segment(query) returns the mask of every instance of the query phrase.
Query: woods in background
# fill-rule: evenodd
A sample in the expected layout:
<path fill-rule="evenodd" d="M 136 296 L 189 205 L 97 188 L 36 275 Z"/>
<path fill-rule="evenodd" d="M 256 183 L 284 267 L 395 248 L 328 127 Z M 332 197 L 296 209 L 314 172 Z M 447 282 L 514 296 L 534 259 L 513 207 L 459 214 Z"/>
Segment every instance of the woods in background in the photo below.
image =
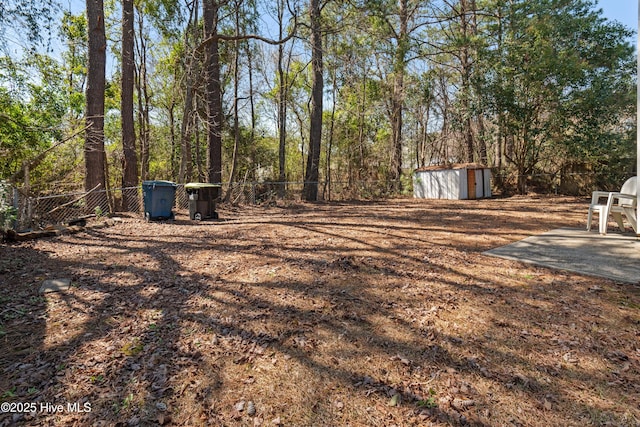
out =
<path fill-rule="evenodd" d="M 59 3 L 21 0 L 0 7 L 2 50 L 0 61 L 0 178 L 23 184 L 26 173 L 33 191 L 44 193 L 84 188 L 136 186 L 144 179 L 167 179 L 177 182 L 233 182 L 237 181 L 304 182 L 304 199 L 326 198 L 332 182 L 385 182 L 395 194 L 407 190 L 413 169 L 434 164 L 477 162 L 493 168 L 495 183 L 505 192 L 524 192 L 528 189 L 582 191 L 618 182 L 635 171 L 636 68 L 634 47 L 628 42 L 632 31 L 602 17 L 595 2 L 584 0 L 318 0 L 300 1 L 220 0 L 108 2 L 86 0 L 85 11 L 62 11 Z M 86 127 L 83 132 L 42 156 L 38 155 Z M 22 49 L 9 48 L 21 33 Z"/>

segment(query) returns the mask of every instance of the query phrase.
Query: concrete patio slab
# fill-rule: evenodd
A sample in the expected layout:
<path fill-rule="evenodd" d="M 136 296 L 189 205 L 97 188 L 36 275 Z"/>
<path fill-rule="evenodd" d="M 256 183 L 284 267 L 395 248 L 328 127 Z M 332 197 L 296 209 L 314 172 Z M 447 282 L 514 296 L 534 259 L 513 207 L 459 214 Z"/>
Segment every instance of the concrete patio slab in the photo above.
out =
<path fill-rule="evenodd" d="M 486 251 L 487 255 L 534 264 L 627 283 L 640 283 L 640 241 L 634 234 L 625 234 L 613 233 L 602 236 L 596 231 L 588 231 L 580 229 L 560 228 L 536 236 L 532 236 L 511 244 Z"/>

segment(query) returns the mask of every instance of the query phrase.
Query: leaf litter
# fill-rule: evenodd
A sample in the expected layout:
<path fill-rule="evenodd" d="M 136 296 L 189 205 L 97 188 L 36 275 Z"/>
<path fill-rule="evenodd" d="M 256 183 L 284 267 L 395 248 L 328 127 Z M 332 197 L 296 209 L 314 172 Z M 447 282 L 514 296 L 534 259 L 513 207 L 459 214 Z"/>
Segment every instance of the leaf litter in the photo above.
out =
<path fill-rule="evenodd" d="M 81 233 L 0 246 L 1 271 L 0 302 L 0 394 L 2 402 L 90 403 L 91 411 L 0 413 L 0 425 L 354 425 L 529 425 L 638 425 L 640 393 L 640 293 L 638 287 L 484 256 L 482 251 L 560 226 L 583 226 L 585 201 L 564 196 L 542 201 L 536 196 L 472 201 L 395 200 L 343 203 L 297 203 L 267 207 L 221 208 L 221 221 L 192 222 L 180 211 L 174 223 L 147 223 L 133 214 L 107 227 L 88 228 Z M 42 281 L 69 276 L 73 286 L 61 292 L 38 295 Z"/>

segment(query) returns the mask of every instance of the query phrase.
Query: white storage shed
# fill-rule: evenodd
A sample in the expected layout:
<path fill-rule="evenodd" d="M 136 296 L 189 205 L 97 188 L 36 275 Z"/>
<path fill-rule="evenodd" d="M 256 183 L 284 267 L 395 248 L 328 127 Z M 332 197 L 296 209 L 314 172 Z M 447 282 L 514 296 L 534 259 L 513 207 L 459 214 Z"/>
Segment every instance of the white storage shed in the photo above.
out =
<path fill-rule="evenodd" d="M 491 173 L 489 168 L 475 164 L 460 164 L 446 167 L 440 166 L 435 166 L 419 169 L 414 172 L 413 181 L 414 197 L 419 198 L 442 199 L 470 199 L 487 198 L 491 197 Z"/>

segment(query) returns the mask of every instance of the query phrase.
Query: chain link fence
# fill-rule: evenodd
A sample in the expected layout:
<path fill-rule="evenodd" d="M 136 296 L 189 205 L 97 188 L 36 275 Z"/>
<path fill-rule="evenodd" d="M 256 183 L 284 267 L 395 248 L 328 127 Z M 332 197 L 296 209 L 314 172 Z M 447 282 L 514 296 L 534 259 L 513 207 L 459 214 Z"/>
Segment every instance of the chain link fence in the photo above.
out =
<path fill-rule="evenodd" d="M 301 200 L 305 182 L 247 182 L 245 183 L 234 183 L 224 189 L 225 201 L 234 204 L 266 204 L 273 203 L 277 200 Z M 318 182 L 318 200 L 327 201 L 361 200 L 387 198 L 399 194 L 399 186 L 397 181 L 367 181 L 349 182 Z"/>
<path fill-rule="evenodd" d="M 18 230 L 45 228 L 50 225 L 64 224 L 87 217 L 107 215 L 124 212 L 143 213 L 144 206 L 142 186 L 103 190 L 97 189 L 87 192 L 78 192 L 59 195 L 27 196 L 19 189 L 0 181 L 0 230 L 11 228 Z M 280 201 L 288 201 L 301 200 L 305 182 L 242 182 L 223 184 L 220 202 L 236 205 L 270 205 Z M 318 200 L 330 201 L 363 200 L 382 199 L 396 196 L 412 194 L 412 184 L 408 181 L 372 181 L 324 181 L 318 183 Z M 556 183 L 545 187 L 548 193 L 576 194 L 586 192 L 580 187 L 594 174 L 590 173 L 576 173 L 571 175 L 571 182 L 578 182 L 575 189 L 567 191 L 566 179 L 558 181 L 558 175 L 543 174 L 526 177 L 534 182 L 543 178 Z M 183 184 L 177 184 L 175 195 L 175 209 L 189 209 L 189 199 Z M 493 171 L 492 181 L 496 183 L 503 177 Z"/>
<path fill-rule="evenodd" d="M 144 204 L 142 187 L 117 188 L 106 190 L 95 189 L 87 192 L 77 192 L 58 195 L 28 196 L 8 184 L 0 183 L 0 229 L 13 228 L 17 230 L 38 229 L 53 225 L 70 223 L 80 219 L 123 212 L 143 213 Z M 236 205 L 255 205 L 272 204 L 279 200 L 301 200 L 304 182 L 246 182 L 223 185 L 221 194 L 224 202 Z M 354 183 L 344 182 L 318 182 L 318 199 L 335 201 L 386 198 L 398 194 L 398 184 L 394 181 L 371 181 Z M 175 195 L 175 209 L 189 209 L 189 198 L 184 188 L 184 184 L 177 184 Z"/>
<path fill-rule="evenodd" d="M 15 221 L 16 223 L 18 209 L 17 204 L 17 197 L 13 194 L 17 191 L 4 181 L 0 181 L 0 231 L 15 227 Z"/>

